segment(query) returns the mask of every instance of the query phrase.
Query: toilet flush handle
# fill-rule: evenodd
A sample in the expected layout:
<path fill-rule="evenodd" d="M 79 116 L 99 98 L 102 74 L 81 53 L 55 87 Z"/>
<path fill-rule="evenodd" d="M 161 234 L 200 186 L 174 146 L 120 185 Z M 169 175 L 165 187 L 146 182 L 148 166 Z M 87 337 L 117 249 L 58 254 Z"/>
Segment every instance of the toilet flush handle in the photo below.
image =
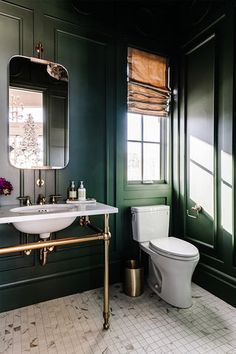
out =
<path fill-rule="evenodd" d="M 200 211 L 201 213 L 203 209 L 200 205 L 196 204 L 194 204 L 196 205 L 192 207 L 191 210 L 193 210 L 195 214 L 195 215 L 190 214 L 189 211 L 188 209 L 187 211 L 187 216 L 192 218 L 197 219 L 199 215 Z"/>

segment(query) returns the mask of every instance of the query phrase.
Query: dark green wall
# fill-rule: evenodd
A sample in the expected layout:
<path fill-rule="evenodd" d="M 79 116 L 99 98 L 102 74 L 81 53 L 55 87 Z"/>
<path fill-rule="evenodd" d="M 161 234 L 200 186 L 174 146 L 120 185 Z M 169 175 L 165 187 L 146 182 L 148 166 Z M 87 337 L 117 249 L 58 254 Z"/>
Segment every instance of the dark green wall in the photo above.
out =
<path fill-rule="evenodd" d="M 200 249 L 201 259 L 194 275 L 194 281 L 235 306 L 236 274 L 235 226 L 230 234 L 222 225 L 224 182 L 222 178 L 222 150 L 233 158 L 233 183 L 226 186 L 232 190 L 234 206 L 235 194 L 234 156 L 236 151 L 234 115 L 235 111 L 234 97 L 235 87 L 235 15 L 234 2 L 180 2 L 136 2 L 135 10 L 132 2 L 86 2 L 62 0 L 14 0 L 0 2 L 0 149 L 0 175 L 9 179 L 14 184 L 14 193 L 9 197 L 0 197 L 1 204 L 15 204 L 19 195 L 30 195 L 34 202 L 40 192 L 46 195 L 61 193 L 65 199 L 69 180 L 85 180 L 88 197 L 95 197 L 98 201 L 117 206 L 120 212 L 111 218 L 112 239 L 111 244 L 110 281 L 115 282 L 121 280 L 125 259 L 138 256 L 138 246 L 131 238 L 130 206 L 154 204 L 172 204 L 172 234 L 195 244 Z M 8 61 L 12 55 L 19 54 L 30 56 L 35 55 L 34 47 L 40 40 L 44 45 L 44 58 L 58 62 L 67 67 L 70 79 L 70 162 L 65 169 L 57 171 L 41 171 L 46 182 L 44 187 L 40 188 L 36 185 L 39 171 L 17 170 L 9 165 L 7 150 L 7 113 Z M 171 87 L 175 89 L 172 101 L 170 179 L 168 183 L 155 186 L 131 186 L 126 183 L 126 139 L 127 81 L 126 76 L 127 46 L 132 46 L 171 56 Z M 37 252 L 28 256 L 19 253 L 0 257 L 0 311 L 96 287 L 102 285 L 103 255 L 100 243 L 58 249 L 50 255 L 48 265 L 43 268 L 39 265 Z M 196 222 L 186 216 L 187 210 L 193 205 L 189 193 L 189 143 L 191 133 L 214 146 L 214 221 L 204 211 Z M 0 230 L 0 247 L 25 242 L 25 235 L 20 234 L 10 225 L 1 225 Z M 81 230 L 76 222 L 72 226 L 54 235 L 55 238 L 80 234 Z M 30 236 L 30 240 L 37 240 L 37 236 Z"/>
<path fill-rule="evenodd" d="M 174 204 L 179 211 L 174 221 L 175 233 L 196 245 L 200 251 L 200 261 L 194 276 L 194 281 L 236 307 L 236 298 L 235 227 L 234 223 L 235 213 L 235 176 L 234 172 L 235 148 L 235 103 L 235 8 L 233 2 L 228 2 L 223 10 L 216 17 L 206 19 L 197 27 L 181 38 L 182 43 L 179 49 L 178 64 L 178 73 L 175 77 L 175 84 L 178 89 L 179 104 L 175 106 L 174 119 L 174 146 L 178 147 L 174 155 Z M 189 166 L 191 162 L 190 149 L 191 136 L 200 139 L 201 144 L 209 144 L 213 150 L 213 167 L 211 171 L 195 163 L 196 167 L 212 178 L 214 199 L 213 206 L 213 216 L 204 209 L 197 219 L 190 218 L 187 214 L 196 201 L 191 200 Z M 200 177 L 196 188 L 204 190 Z M 231 231 L 227 218 L 232 221 L 233 226 Z M 211 190 L 206 190 L 205 195 L 209 197 Z M 224 163 L 227 155 L 228 163 Z M 225 173 L 229 175 L 226 179 Z M 202 152 L 204 156 L 204 146 Z"/>
<path fill-rule="evenodd" d="M 127 258 L 137 256 L 137 246 L 132 240 L 130 218 L 130 206 L 161 203 L 171 204 L 171 183 L 157 186 L 128 186 L 125 177 L 126 127 L 126 51 L 128 44 L 162 53 L 167 53 L 171 38 L 166 30 L 161 36 L 157 30 L 155 34 L 150 29 L 148 21 L 142 24 L 142 29 L 130 20 L 133 9 L 122 3 L 119 6 L 115 3 L 95 2 L 82 11 L 72 5 L 79 2 L 59 0 L 44 1 L 38 0 L 17 0 L 13 1 L 0 1 L 0 119 L 1 123 L 0 136 L 0 175 L 10 180 L 14 186 L 14 193 L 9 197 L 1 197 L 1 204 L 16 204 L 18 195 L 30 195 L 34 203 L 41 192 L 47 197 L 51 194 L 62 194 L 65 200 L 70 180 L 84 180 L 88 197 L 95 197 L 98 201 L 117 206 L 120 214 L 111 217 L 111 226 L 112 238 L 110 250 L 110 282 L 122 280 L 123 261 Z M 34 46 L 40 41 L 44 44 L 43 58 L 63 64 L 69 71 L 70 162 L 65 169 L 54 171 L 42 171 L 42 177 L 45 181 L 45 186 L 39 188 L 36 184 L 40 171 L 17 170 L 9 165 L 7 146 L 7 111 L 8 63 L 11 56 L 18 54 L 29 56 L 35 56 Z M 0 311 L 17 307 L 48 299 L 97 287 L 102 285 L 103 255 L 101 243 L 59 248 L 50 254 L 48 263 L 44 268 L 39 265 L 37 251 L 29 256 L 19 253 L 0 257 Z M 26 242 L 26 237 L 18 232 L 10 225 L 0 225 L 0 247 Z M 76 221 L 72 226 L 54 235 L 54 239 L 82 233 Z M 30 235 L 30 241 L 36 240 L 37 236 Z M 100 222 L 98 217 L 95 222 Z"/>

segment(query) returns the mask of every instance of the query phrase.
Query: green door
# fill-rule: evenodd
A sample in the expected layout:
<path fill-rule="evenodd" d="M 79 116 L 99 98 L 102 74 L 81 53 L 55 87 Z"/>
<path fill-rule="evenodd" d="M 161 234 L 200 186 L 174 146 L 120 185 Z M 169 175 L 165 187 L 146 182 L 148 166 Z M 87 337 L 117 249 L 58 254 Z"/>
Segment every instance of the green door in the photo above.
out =
<path fill-rule="evenodd" d="M 217 122 L 215 102 L 215 57 L 214 53 L 215 49 L 215 38 L 213 34 L 190 50 L 186 55 L 186 79 L 185 83 L 186 90 L 185 101 L 186 147 L 185 174 L 186 172 L 185 199 L 185 237 L 209 248 L 214 248 L 215 244 L 216 212 L 217 197 L 215 192 L 216 190 L 216 175 L 217 166 L 216 161 L 217 131 Z"/>

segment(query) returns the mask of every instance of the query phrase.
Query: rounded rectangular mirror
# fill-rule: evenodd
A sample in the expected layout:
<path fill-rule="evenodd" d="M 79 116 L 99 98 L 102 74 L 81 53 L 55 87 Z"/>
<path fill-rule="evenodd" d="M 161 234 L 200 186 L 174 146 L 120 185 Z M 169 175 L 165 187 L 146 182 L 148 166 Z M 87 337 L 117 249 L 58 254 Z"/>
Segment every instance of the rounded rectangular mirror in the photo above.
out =
<path fill-rule="evenodd" d="M 65 67 L 59 64 L 32 57 L 15 56 L 10 59 L 9 66 L 9 134 L 8 138 L 9 144 L 9 158 L 11 165 L 18 168 L 25 169 L 58 169 L 63 168 L 67 165 L 69 160 L 68 113 L 68 73 Z"/>

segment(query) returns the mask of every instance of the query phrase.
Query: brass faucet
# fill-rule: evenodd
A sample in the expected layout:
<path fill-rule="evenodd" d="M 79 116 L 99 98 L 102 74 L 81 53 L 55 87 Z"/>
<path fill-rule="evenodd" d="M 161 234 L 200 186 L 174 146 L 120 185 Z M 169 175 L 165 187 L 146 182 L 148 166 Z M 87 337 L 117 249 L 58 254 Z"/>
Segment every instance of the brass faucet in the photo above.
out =
<path fill-rule="evenodd" d="M 50 195 L 50 203 L 53 204 L 57 204 L 58 199 L 62 198 L 62 195 Z"/>
<path fill-rule="evenodd" d="M 46 199 L 44 195 L 43 194 L 39 194 L 37 201 L 37 204 L 42 205 L 44 205 L 46 203 Z"/>
<path fill-rule="evenodd" d="M 21 205 L 24 204 L 22 205 L 28 206 L 32 205 L 31 199 L 30 196 L 21 196 L 23 197 L 19 197 L 16 199 L 20 200 Z"/>

